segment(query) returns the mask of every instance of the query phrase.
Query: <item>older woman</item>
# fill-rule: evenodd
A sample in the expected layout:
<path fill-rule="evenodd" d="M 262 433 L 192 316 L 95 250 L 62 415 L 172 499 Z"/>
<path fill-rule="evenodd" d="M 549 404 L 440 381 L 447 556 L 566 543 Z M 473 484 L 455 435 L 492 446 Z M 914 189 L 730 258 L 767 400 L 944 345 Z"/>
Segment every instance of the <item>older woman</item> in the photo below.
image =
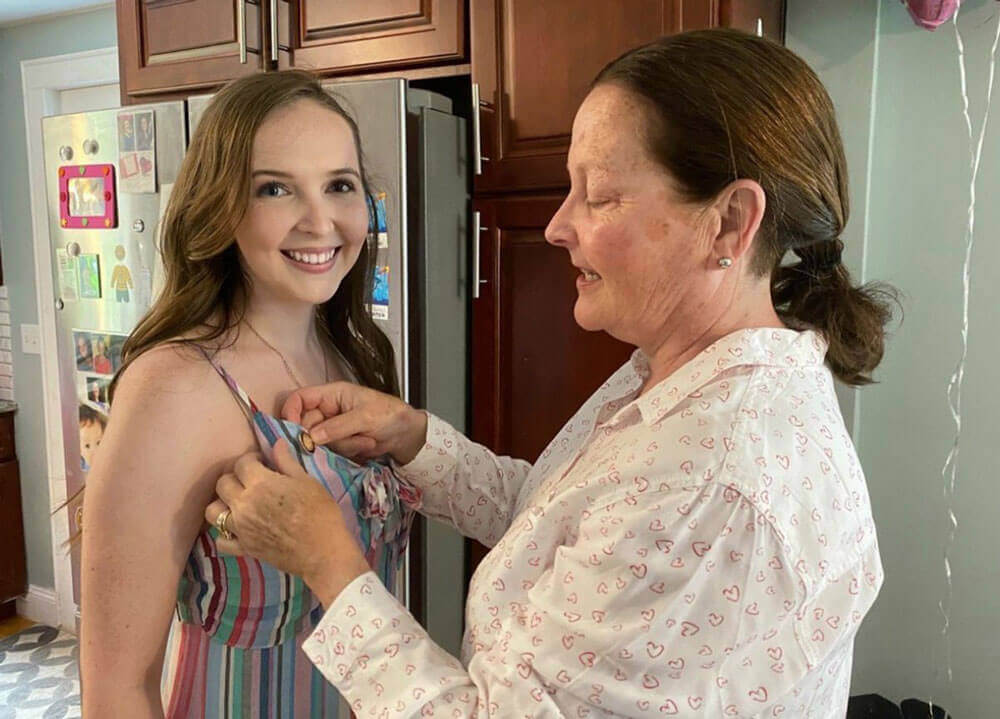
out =
<path fill-rule="evenodd" d="M 865 481 L 835 398 L 833 377 L 852 385 L 865 384 L 881 358 L 889 291 L 853 287 L 839 254 L 848 211 L 845 160 L 831 102 L 814 73 L 790 51 L 764 40 L 727 30 L 676 35 L 629 52 L 603 69 L 575 116 L 569 160 L 571 191 L 545 231 L 548 242 L 566 249 L 579 274 L 575 319 L 586 330 L 603 330 L 638 350 L 574 415 L 534 464 L 493 454 L 441 421 L 376 391 L 344 383 L 298 391 L 285 406 L 289 418 L 311 426 L 313 438 L 349 455 L 390 455 L 400 474 L 423 489 L 423 512 L 492 547 L 470 583 L 462 662 L 443 652 L 341 539 L 339 512 L 285 453 L 277 475 L 247 457 L 217 483 L 220 499 L 205 511 L 210 522 L 224 511 L 237 538 L 228 549 L 254 554 L 305 577 L 328 611 L 303 649 L 361 716 L 593 716 L 844 717 L 848 697 L 854 637 L 884 578 Z M 781 264 L 790 249 L 799 262 Z"/>

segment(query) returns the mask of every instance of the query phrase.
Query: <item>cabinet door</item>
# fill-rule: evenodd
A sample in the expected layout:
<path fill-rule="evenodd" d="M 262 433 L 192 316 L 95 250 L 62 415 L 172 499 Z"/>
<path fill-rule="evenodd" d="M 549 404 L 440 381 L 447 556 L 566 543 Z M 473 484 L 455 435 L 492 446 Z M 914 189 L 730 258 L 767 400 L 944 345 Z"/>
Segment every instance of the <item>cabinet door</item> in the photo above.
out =
<path fill-rule="evenodd" d="M 678 30 L 675 0 L 617 0 L 611 3 L 582 0 L 471 0 L 470 16 L 473 83 L 478 86 L 482 173 L 474 178 L 477 192 L 567 187 L 566 157 L 574 115 L 597 71 L 627 50 Z"/>
<path fill-rule="evenodd" d="M 573 309 L 576 299 L 576 270 L 571 264 L 567 251 L 544 242 L 543 230 L 563 199 L 559 196 L 480 199 L 473 204 L 481 226 L 478 251 L 480 286 L 479 297 L 473 300 L 472 348 L 472 438 L 499 453 L 533 461 L 581 405 L 628 357 L 633 349 L 602 332 L 585 332 L 574 322 Z M 467 552 L 471 570 L 486 551 L 474 542 Z"/>
<path fill-rule="evenodd" d="M 482 156 L 481 171 L 475 177 L 476 192 L 561 188 L 569 185 L 565 166 L 573 118 L 594 77 L 606 64 L 628 50 L 674 32 L 730 25 L 754 33 L 760 17 L 764 34 L 781 42 L 784 7 L 782 0 L 619 0 L 599 3 L 586 0 L 471 0 L 470 16 L 474 112 L 478 110 L 478 136 L 474 138 Z"/>
<path fill-rule="evenodd" d="M 261 2 L 268 4 L 269 0 L 117 0 L 118 43 L 123 104 L 149 101 L 149 95 L 165 96 L 171 93 L 186 93 L 193 90 L 216 87 L 231 79 L 266 69 L 263 48 Z"/>
<path fill-rule="evenodd" d="M 17 460 L 0 461 L 0 604 L 27 592 L 27 585 L 25 548 L 18 465 Z"/>
<path fill-rule="evenodd" d="M 282 53 L 278 65 L 310 69 L 326 75 L 346 74 L 460 62 L 466 60 L 465 19 L 465 0 L 296 0 L 279 0 L 279 48 L 288 48 L 288 54 Z M 287 11 L 290 19 L 286 27 L 284 16 Z"/>
<path fill-rule="evenodd" d="M 784 44 L 784 28 L 785 6 L 784 0 L 719 0 L 718 26 L 734 28 L 755 34 L 759 34 L 776 42 Z"/>

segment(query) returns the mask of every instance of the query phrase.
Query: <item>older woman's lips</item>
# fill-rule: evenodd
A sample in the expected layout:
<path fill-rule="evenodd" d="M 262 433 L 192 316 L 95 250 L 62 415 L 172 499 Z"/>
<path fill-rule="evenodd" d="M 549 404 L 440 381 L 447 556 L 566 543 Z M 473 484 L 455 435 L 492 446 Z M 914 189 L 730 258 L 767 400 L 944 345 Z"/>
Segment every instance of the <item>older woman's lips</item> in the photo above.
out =
<path fill-rule="evenodd" d="M 601 281 L 601 277 L 599 274 L 585 270 L 581 270 L 581 274 L 577 278 L 576 282 L 578 289 L 583 289 L 594 285 Z"/>

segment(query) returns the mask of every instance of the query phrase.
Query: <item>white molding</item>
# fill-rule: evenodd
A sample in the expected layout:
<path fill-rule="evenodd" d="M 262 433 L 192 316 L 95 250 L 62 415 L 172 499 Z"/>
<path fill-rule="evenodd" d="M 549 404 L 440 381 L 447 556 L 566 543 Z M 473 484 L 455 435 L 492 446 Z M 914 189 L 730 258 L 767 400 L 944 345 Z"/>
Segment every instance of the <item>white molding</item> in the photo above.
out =
<path fill-rule="evenodd" d="M 57 11 L 24 17 L 4 22 L 0 22 L 0 29 L 6 29 L 41 22 L 49 21 L 65 17 L 88 13 L 103 9 L 111 9 L 115 7 L 115 0 L 103 0 L 99 2 L 95 2 L 79 7 L 67 10 Z"/>
<path fill-rule="evenodd" d="M 16 599 L 16 606 L 17 614 L 32 621 L 54 627 L 59 626 L 59 619 L 58 604 L 55 591 L 51 589 L 30 585 L 26 596 Z M 71 626 L 68 630 L 75 633 L 75 627 Z"/>
<path fill-rule="evenodd" d="M 67 497 L 60 401 L 55 310 L 46 191 L 47 184 L 43 164 L 41 117 L 59 113 L 59 91 L 119 82 L 117 47 L 21 61 L 29 180 L 38 319 L 41 330 L 41 376 L 50 511 L 64 503 Z M 76 606 L 74 602 L 71 563 L 66 547 L 69 531 L 68 512 L 64 509 L 53 514 L 51 521 L 52 552 L 57 613 L 53 624 L 73 633 L 76 629 Z"/>

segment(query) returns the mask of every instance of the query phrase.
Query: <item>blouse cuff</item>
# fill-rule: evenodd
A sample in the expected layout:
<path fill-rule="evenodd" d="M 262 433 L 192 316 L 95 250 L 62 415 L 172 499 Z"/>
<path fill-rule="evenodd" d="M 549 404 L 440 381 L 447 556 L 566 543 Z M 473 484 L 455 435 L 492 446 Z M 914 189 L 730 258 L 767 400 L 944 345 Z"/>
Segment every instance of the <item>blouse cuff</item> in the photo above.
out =
<path fill-rule="evenodd" d="M 457 463 L 457 450 L 460 435 L 451 425 L 429 412 L 425 412 L 427 419 L 426 441 L 416 456 L 408 464 L 400 464 L 394 460 L 389 461 L 393 470 L 399 476 L 422 488 L 430 481 L 438 480 L 451 474 Z"/>
<path fill-rule="evenodd" d="M 417 621 L 388 590 L 372 570 L 354 579 L 332 603 L 313 632 L 302 645 L 303 652 L 330 683 L 334 685 L 357 713 L 364 707 L 368 708 L 397 703 L 405 697 L 406 716 L 416 715 L 429 697 L 424 697 L 422 692 L 408 692 L 411 675 L 419 665 L 423 669 L 436 664 L 448 674 L 464 674 L 461 664 L 435 645 Z"/>

